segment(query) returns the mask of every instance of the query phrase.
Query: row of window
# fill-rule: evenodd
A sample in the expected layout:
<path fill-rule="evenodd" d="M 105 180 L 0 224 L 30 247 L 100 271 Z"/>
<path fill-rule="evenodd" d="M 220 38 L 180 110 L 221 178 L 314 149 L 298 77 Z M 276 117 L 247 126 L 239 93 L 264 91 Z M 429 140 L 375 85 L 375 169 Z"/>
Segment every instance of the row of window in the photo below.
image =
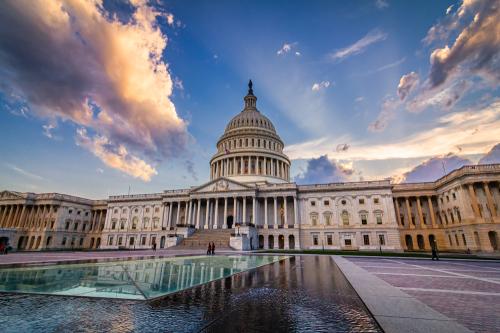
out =
<path fill-rule="evenodd" d="M 126 246 L 124 245 L 132 246 L 136 245 L 136 240 L 135 236 L 131 236 L 128 241 L 128 244 L 125 244 L 124 240 L 124 236 L 118 236 L 116 239 L 116 245 L 119 246 Z M 142 245 L 142 246 L 146 245 L 147 240 L 147 236 L 145 235 L 141 235 L 140 237 L 140 241 L 138 245 Z M 108 235 L 108 245 L 115 245 L 114 242 L 114 236 L 110 235 L 109 237 Z M 156 244 L 156 236 L 152 235 L 150 238 L 150 243 L 147 245 L 151 245 Z"/>
<path fill-rule="evenodd" d="M 119 209 L 118 208 L 114 208 L 113 212 L 114 214 L 118 214 L 119 213 Z M 154 210 L 155 213 L 158 213 L 160 211 L 160 207 L 155 207 Z M 122 213 L 127 213 L 128 211 L 128 209 L 126 208 L 122 208 Z M 145 213 L 149 213 L 150 212 L 150 208 L 148 207 L 145 208 Z M 132 211 L 134 211 L 134 213 L 138 213 L 140 209 L 136 208 Z"/>
<path fill-rule="evenodd" d="M 313 244 L 315 246 L 323 245 L 325 244 L 320 244 L 320 235 L 318 234 L 312 234 Z M 328 246 L 332 246 L 333 244 L 333 234 L 326 234 L 326 245 Z M 368 234 L 364 234 L 362 235 L 363 239 L 363 245 L 368 246 L 370 245 L 370 235 Z M 385 246 L 383 245 L 387 244 L 385 242 L 385 235 L 379 233 L 378 237 L 379 243 L 375 245 Z M 345 238 L 343 244 L 345 246 L 352 246 L 352 240 L 349 238 Z"/>
<path fill-rule="evenodd" d="M 92 223 L 84 222 L 82 225 L 81 231 L 84 232 L 88 229 L 89 230 L 88 231 L 92 230 L 94 226 Z M 65 230 L 69 230 L 71 225 L 72 220 L 68 220 L 65 224 Z M 80 222 L 74 222 L 72 230 L 74 231 L 78 231 L 79 223 Z M 96 221 L 95 227 L 97 227 L 97 223 Z M 52 229 L 53 227 L 53 222 L 52 224 Z M 88 225 L 88 228 L 87 227 Z"/>
<path fill-rule="evenodd" d="M 361 205 L 365 204 L 365 200 L 364 198 L 360 198 L 359 200 L 358 198 L 358 203 Z M 324 200 L 323 203 L 324 206 L 330 206 L 330 200 Z M 380 202 L 379 198 L 373 198 L 373 203 L 375 204 L 379 204 Z M 316 201 L 312 200 L 310 202 L 311 206 L 316 206 Z M 341 204 L 345 206 L 347 203 L 347 201 L 345 200 L 341 200 Z"/>
<path fill-rule="evenodd" d="M 137 229 L 137 228 L 139 224 L 139 219 L 135 216 L 132 220 L 131 229 Z M 148 228 L 150 219 L 146 217 L 144 219 L 143 217 L 142 228 L 144 229 Z M 116 219 L 112 219 L 111 222 L 111 229 L 113 230 L 117 229 L 118 222 Z M 124 231 L 126 224 L 127 220 L 126 219 L 122 219 L 121 221 L 120 219 L 120 229 Z M 155 217 L 154 219 L 153 217 L 153 222 L 152 226 L 153 228 L 157 228 L 159 224 L 159 218 Z"/>
<path fill-rule="evenodd" d="M 228 140 L 223 143 L 220 147 L 219 152 L 226 152 L 226 150 L 245 147 L 271 149 L 275 151 L 281 151 L 282 147 L 280 143 L 274 141 L 261 139 L 256 139 L 252 138 L 252 139 L 247 138 L 245 139 L 238 139 Z"/>
<path fill-rule="evenodd" d="M 341 217 L 342 225 L 350 225 L 350 217 L 348 212 L 344 210 L 339 217 Z M 330 212 L 323 213 L 324 225 L 332 225 L 332 217 L 334 215 Z M 368 224 L 368 212 L 362 210 L 359 214 L 361 224 L 364 225 Z M 373 213 L 375 218 L 376 224 L 382 224 L 383 222 L 382 215 L 384 214 L 380 211 L 376 211 Z M 315 226 L 318 224 L 319 214 L 315 213 L 310 214 L 311 225 Z"/>

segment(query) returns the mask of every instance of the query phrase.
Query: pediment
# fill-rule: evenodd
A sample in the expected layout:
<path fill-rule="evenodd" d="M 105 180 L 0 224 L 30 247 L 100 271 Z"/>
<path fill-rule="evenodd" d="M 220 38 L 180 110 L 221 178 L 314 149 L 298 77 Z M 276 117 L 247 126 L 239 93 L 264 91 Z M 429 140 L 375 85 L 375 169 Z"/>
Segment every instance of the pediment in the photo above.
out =
<path fill-rule="evenodd" d="M 192 189 L 191 193 L 221 192 L 230 191 L 246 190 L 253 189 L 251 186 L 241 183 L 235 181 L 227 178 L 218 178 L 200 186 Z"/>
<path fill-rule="evenodd" d="M 21 194 L 21 193 L 10 191 L 5 190 L 5 191 L 0 192 L 0 200 L 12 200 L 25 199 Z"/>

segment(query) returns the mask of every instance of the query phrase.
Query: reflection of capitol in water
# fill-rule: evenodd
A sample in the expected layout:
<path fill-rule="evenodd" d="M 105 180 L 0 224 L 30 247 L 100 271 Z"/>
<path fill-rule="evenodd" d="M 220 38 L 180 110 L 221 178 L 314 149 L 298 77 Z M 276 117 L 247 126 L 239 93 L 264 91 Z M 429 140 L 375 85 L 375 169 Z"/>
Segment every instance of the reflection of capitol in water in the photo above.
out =
<path fill-rule="evenodd" d="M 209 257 L 202 256 L 196 257 L 157 259 L 89 264 L 82 264 L 10 269 L 0 270 L 0 291 L 4 291 L 97 297 L 127 298 L 138 299 L 149 299 L 202 284 L 277 261 L 280 257 L 274 256 L 217 256 Z"/>
<path fill-rule="evenodd" d="M 409 184 L 392 184 L 387 180 L 305 185 L 298 185 L 290 180 L 290 161 L 284 152 L 284 145 L 274 125 L 257 107 L 257 98 L 250 83 L 242 111 L 230 120 L 216 144 L 216 151 L 210 161 L 210 181 L 199 186 L 176 190 L 166 190 L 161 193 L 113 196 L 99 201 L 52 193 L 37 194 L 6 191 L 0 193 L 0 242 L 7 240 L 16 250 L 61 249 L 150 249 L 155 243 L 159 249 L 171 246 L 205 247 L 209 240 L 216 240 L 218 248 L 230 246 L 236 249 L 332 249 L 385 251 L 428 250 L 436 243 L 441 251 L 499 251 L 500 241 L 500 164 L 465 166 L 433 182 Z"/>

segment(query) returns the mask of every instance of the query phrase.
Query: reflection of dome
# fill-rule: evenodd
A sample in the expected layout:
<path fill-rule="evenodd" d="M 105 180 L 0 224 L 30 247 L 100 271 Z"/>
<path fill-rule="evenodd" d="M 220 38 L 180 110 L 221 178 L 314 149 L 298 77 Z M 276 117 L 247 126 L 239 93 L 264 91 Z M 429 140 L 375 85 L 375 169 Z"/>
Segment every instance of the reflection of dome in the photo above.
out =
<path fill-rule="evenodd" d="M 245 182 L 257 182 L 261 181 L 276 182 L 285 182 L 289 180 L 290 161 L 283 151 L 284 144 L 278 135 L 271 121 L 256 108 L 257 97 L 253 93 L 252 84 L 250 80 L 248 94 L 244 98 L 245 108 L 228 123 L 224 133 L 217 143 L 217 152 L 212 158 L 210 163 L 211 169 L 211 179 L 226 177 Z"/>

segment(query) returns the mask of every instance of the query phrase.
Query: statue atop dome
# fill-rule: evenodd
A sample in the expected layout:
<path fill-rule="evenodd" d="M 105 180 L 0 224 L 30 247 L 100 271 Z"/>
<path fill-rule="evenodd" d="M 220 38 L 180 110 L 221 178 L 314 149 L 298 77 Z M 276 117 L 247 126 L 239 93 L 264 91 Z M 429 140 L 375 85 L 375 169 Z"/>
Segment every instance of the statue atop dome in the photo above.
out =
<path fill-rule="evenodd" d="M 249 95 L 253 95 L 253 84 L 251 79 L 250 78 L 248 85 L 248 89 L 249 87 L 248 93 Z"/>

